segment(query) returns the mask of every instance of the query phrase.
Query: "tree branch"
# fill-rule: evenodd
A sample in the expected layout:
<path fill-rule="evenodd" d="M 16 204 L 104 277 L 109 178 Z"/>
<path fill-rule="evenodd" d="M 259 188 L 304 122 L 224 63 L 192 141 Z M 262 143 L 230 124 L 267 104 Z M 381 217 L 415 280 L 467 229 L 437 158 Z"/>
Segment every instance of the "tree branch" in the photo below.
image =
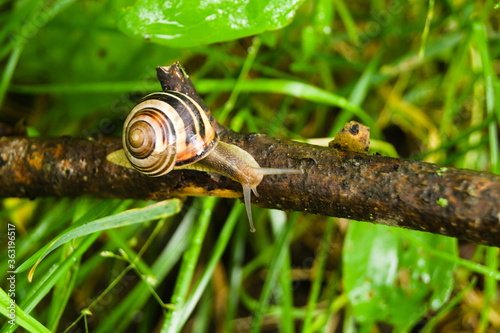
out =
<path fill-rule="evenodd" d="M 492 174 L 386 157 L 299 143 L 258 134 L 245 135 L 225 129 L 212 117 L 213 122 L 223 141 L 237 145 L 252 154 L 262 167 L 305 169 L 305 174 L 265 176 L 258 188 L 260 196 L 252 199 L 254 204 L 268 208 L 301 211 L 376 223 L 452 236 L 467 241 L 500 247 L 500 176 Z M 173 196 L 210 195 L 222 197 L 241 197 L 241 185 L 223 177 L 212 177 L 205 173 L 187 170 L 176 170 L 163 177 L 151 178 L 132 170 L 114 165 L 106 161 L 107 154 L 121 148 L 121 139 L 112 138 L 95 141 L 66 137 L 45 139 L 41 138 L 1 137 L 0 145 L 0 197 L 85 196 L 162 200 Z M 159 77 L 164 89 L 177 89 L 202 102 L 186 75 L 178 65 L 159 68 Z"/>

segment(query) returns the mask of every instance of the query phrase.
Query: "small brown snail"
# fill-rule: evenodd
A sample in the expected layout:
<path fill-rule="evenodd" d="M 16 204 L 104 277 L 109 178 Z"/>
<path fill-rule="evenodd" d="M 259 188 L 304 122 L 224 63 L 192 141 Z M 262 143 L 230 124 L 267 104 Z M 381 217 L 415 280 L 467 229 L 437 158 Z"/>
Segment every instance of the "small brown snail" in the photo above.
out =
<path fill-rule="evenodd" d="M 204 110 L 192 99 L 188 96 L 178 92 L 169 91 L 153 93 L 143 98 L 141 102 L 133 108 L 124 123 L 123 136 L 123 149 L 111 153 L 106 157 L 110 162 L 124 167 L 133 168 L 140 172 L 153 177 L 165 175 L 173 169 L 178 169 L 182 168 L 217 173 L 230 178 L 242 184 L 245 204 L 251 231 L 255 232 L 251 210 L 251 191 L 258 197 L 257 187 L 261 182 L 264 175 L 303 173 L 303 170 L 266 168 L 262 168 L 249 153 L 234 145 L 219 141 L 219 137 L 213 128 Z"/>

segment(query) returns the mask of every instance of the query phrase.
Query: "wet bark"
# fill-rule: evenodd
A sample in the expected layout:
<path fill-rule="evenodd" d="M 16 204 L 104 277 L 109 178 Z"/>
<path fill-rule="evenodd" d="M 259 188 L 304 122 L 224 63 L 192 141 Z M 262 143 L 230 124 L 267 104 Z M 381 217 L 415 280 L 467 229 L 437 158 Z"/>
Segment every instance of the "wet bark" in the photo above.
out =
<path fill-rule="evenodd" d="M 299 211 L 383 224 L 451 236 L 467 241 L 500 247 L 500 176 L 488 173 L 454 168 L 425 163 L 299 143 L 257 134 L 246 135 L 226 130 L 211 117 L 223 141 L 238 145 L 251 154 L 262 167 L 292 168 L 305 170 L 305 174 L 266 176 L 258 188 L 260 196 L 252 200 L 254 204 L 268 208 Z M 119 137 L 90 141 L 71 137 L 49 138 L 4 137 L 0 138 L 0 197 L 20 197 L 65 196 L 74 197 L 87 196 L 160 200 L 174 196 L 211 195 L 223 197 L 241 197 L 241 185 L 228 179 L 190 170 L 176 170 L 163 177 L 151 178 L 132 170 L 111 164 L 106 159 L 106 155 L 122 147 Z M 181 67 L 177 65 L 157 69 L 163 89 L 181 91 L 202 102 Z"/>

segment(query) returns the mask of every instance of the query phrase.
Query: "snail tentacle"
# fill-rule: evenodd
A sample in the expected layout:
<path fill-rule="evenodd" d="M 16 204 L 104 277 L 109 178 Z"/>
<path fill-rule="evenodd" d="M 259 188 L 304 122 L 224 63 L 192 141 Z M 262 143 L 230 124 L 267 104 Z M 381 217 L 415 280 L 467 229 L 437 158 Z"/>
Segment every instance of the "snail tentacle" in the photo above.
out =
<path fill-rule="evenodd" d="M 258 197 L 257 187 L 261 182 L 265 175 L 292 174 L 303 173 L 303 170 L 274 168 L 261 168 L 254 158 L 249 153 L 237 146 L 220 141 L 216 148 L 209 155 L 192 166 L 204 171 L 219 173 L 238 182 L 242 185 L 244 201 L 250 225 L 250 229 L 253 233 L 255 230 L 253 223 L 251 208 L 251 191 Z"/>

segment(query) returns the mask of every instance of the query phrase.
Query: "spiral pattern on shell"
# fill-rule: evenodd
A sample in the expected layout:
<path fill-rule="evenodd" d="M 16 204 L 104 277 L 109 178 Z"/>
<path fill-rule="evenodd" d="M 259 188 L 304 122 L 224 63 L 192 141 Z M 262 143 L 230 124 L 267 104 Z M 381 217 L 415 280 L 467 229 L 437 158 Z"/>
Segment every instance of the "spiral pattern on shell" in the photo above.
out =
<path fill-rule="evenodd" d="M 134 107 L 126 119 L 124 124 L 123 145 L 126 157 L 135 169 L 149 176 L 160 176 L 170 172 L 173 168 L 187 165 L 197 162 L 211 152 L 218 142 L 218 138 L 205 112 L 196 102 L 186 95 L 176 92 L 169 91 L 153 93 L 143 98 L 141 102 Z"/>

